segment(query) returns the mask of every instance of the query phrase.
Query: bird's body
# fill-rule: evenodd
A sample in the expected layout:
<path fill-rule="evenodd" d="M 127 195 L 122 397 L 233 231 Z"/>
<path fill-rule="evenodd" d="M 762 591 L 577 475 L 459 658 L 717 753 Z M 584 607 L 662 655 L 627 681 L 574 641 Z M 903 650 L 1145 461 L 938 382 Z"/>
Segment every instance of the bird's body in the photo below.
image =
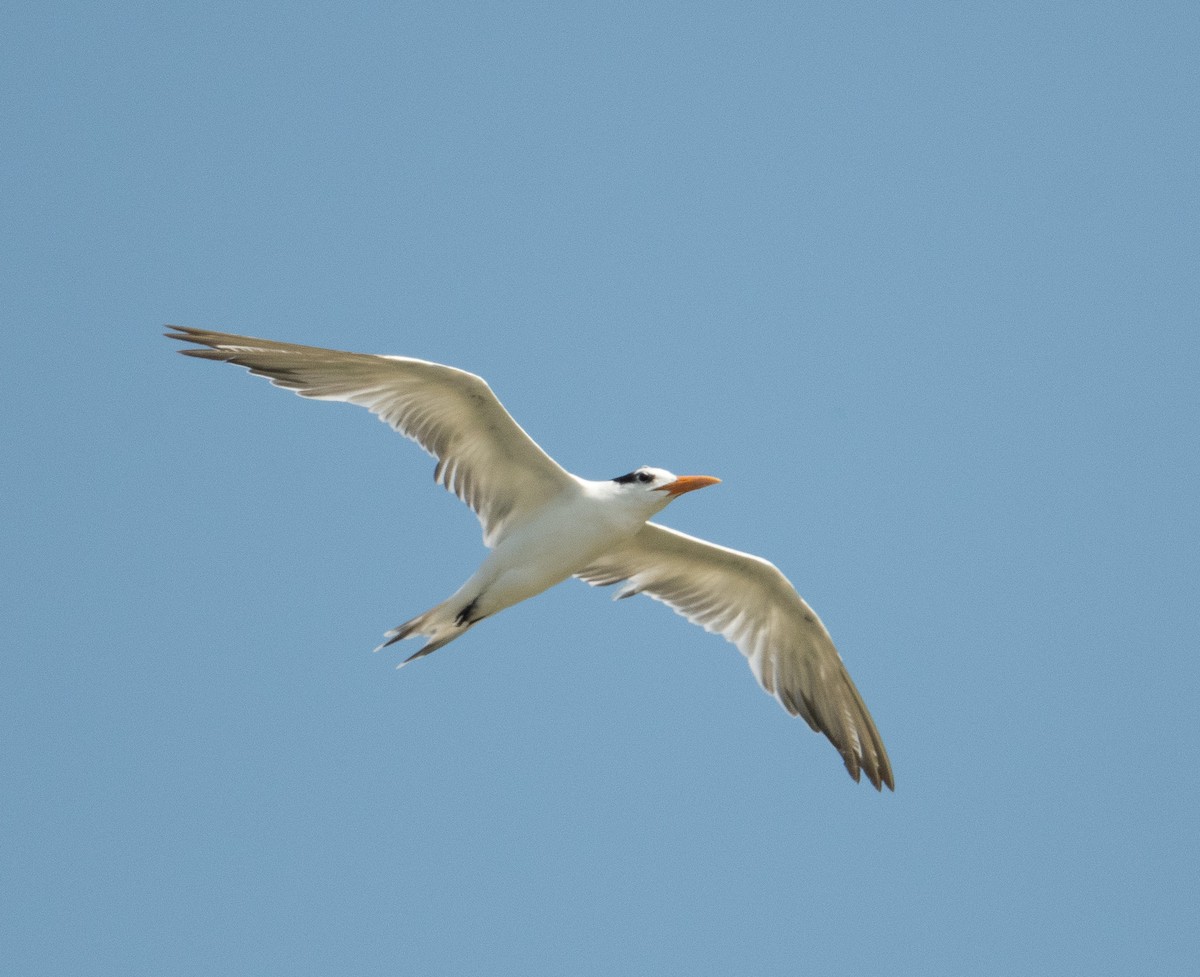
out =
<path fill-rule="evenodd" d="M 351 353 L 172 326 L 168 337 L 197 344 L 181 352 L 197 357 L 232 362 L 306 397 L 363 405 L 439 459 L 434 477 L 477 512 L 490 553 L 476 572 L 450 598 L 389 632 L 382 648 L 409 637 L 426 637 L 425 645 L 405 661 L 422 657 L 458 638 L 478 622 L 574 576 L 594 585 L 624 584 L 617 597 L 644 593 L 735 644 L 746 656 L 757 679 L 784 707 L 830 738 L 856 781 L 862 771 L 877 788 L 894 784 L 888 756 L 870 716 L 821 622 L 775 566 L 760 558 L 690 537 L 648 521 L 678 496 L 719 481 L 707 476 L 676 476 L 662 469 L 644 467 L 613 479 L 593 482 L 563 470 L 518 426 L 481 378 L 454 368 L 409 358 Z"/>
<path fill-rule="evenodd" d="M 430 640 L 413 658 L 432 652 L 458 637 L 478 621 L 536 595 L 582 571 L 602 555 L 635 535 L 650 515 L 651 505 L 659 499 L 648 499 L 640 506 L 618 498 L 610 482 L 596 482 L 573 477 L 574 484 L 568 485 L 527 518 L 514 524 L 498 541 L 477 571 L 445 603 L 388 633 L 389 640 L 381 647 L 420 633 Z M 663 495 L 660 508 L 670 500 Z"/>

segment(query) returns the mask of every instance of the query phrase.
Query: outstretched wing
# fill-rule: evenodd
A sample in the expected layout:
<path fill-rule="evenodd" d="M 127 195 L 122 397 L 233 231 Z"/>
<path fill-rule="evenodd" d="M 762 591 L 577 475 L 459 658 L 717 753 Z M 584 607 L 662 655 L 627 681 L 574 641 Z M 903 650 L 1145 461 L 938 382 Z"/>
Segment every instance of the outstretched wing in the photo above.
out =
<path fill-rule="evenodd" d="M 649 522 L 636 535 L 575 575 L 596 586 L 625 583 L 617 598 L 643 593 L 664 603 L 690 621 L 726 638 L 745 655 L 756 678 L 791 714 L 803 717 L 813 730 L 823 733 L 841 753 L 848 771 L 857 782 L 862 771 L 876 788 L 895 788 L 890 761 L 871 716 L 822 623 L 780 571 L 766 560 L 704 541 Z"/>
<path fill-rule="evenodd" d="M 302 396 L 364 406 L 438 459 L 434 477 L 475 511 L 483 528 L 485 545 L 494 546 L 508 530 L 561 492 L 575 490 L 576 480 L 545 453 L 509 415 L 484 380 L 466 371 L 412 358 L 343 352 L 171 325 L 167 337 L 200 346 L 179 351 L 187 355 L 236 364 Z"/>

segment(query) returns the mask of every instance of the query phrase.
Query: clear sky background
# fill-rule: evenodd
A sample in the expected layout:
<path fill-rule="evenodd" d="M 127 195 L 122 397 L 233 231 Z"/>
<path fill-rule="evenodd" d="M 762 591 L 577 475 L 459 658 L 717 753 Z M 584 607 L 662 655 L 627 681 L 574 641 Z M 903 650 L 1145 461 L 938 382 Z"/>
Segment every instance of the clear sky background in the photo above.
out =
<path fill-rule="evenodd" d="M 1199 6 L 1194 3 L 516 3 L 27 3 L 7 11 L 2 46 L 2 552 L 1 953 L 11 974 L 953 975 L 1191 973 L 1200 950 L 1197 763 L 1200 416 Z M 473 515 L 431 482 L 432 461 L 359 409 L 303 401 L 233 368 L 181 358 L 159 333 L 167 322 L 445 362 L 482 374 L 532 436 L 577 474 L 609 478 L 643 464 L 721 476 L 723 485 L 677 502 L 663 522 L 776 561 L 823 617 L 878 722 L 896 769 L 895 795 L 852 783 L 832 748 L 758 689 L 739 653 L 645 598 L 621 603 L 573 581 L 494 619 L 412 669 L 371 651 L 383 631 L 448 596 L 484 554 Z"/>

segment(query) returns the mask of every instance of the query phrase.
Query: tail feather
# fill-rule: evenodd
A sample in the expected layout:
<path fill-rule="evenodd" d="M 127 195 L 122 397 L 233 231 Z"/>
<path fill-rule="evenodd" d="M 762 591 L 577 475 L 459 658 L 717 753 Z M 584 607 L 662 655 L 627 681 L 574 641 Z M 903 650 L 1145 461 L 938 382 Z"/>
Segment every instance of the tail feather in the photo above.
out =
<path fill-rule="evenodd" d="M 465 633 L 476 622 L 467 618 L 462 609 L 448 600 L 385 633 L 386 641 L 375 648 L 376 652 L 411 637 L 425 637 L 429 639 L 423 647 L 400 663 L 399 667 L 432 653 Z"/>

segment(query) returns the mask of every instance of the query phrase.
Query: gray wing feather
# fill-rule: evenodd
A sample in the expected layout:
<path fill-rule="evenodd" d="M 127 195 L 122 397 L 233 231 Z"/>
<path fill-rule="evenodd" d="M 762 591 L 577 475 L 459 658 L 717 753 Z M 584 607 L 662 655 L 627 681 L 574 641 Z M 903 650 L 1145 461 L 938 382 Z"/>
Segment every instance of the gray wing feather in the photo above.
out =
<path fill-rule="evenodd" d="M 472 508 L 483 526 L 485 544 L 493 547 L 511 527 L 561 492 L 574 488 L 575 480 L 538 446 L 505 410 L 486 382 L 476 375 L 455 368 L 412 358 L 352 353 L 172 325 L 167 337 L 200 346 L 179 351 L 186 355 L 236 364 L 304 397 L 352 403 L 364 407 L 438 459 L 434 478 Z"/>
<path fill-rule="evenodd" d="M 813 730 L 823 733 L 839 751 L 851 776 L 857 781 L 863 772 L 878 790 L 884 784 L 894 790 L 892 767 L 876 726 L 821 621 L 774 564 L 755 556 L 722 547 L 649 522 L 638 534 L 575 575 L 596 586 L 624 583 L 617 598 L 643 593 L 663 603 L 705 630 L 722 635 L 742 651 L 759 683 L 792 714 L 802 717 Z"/>

